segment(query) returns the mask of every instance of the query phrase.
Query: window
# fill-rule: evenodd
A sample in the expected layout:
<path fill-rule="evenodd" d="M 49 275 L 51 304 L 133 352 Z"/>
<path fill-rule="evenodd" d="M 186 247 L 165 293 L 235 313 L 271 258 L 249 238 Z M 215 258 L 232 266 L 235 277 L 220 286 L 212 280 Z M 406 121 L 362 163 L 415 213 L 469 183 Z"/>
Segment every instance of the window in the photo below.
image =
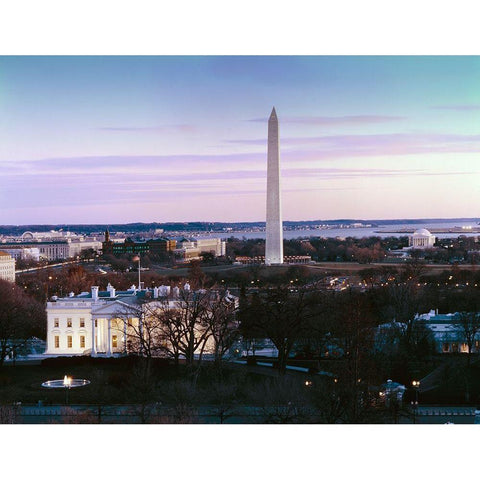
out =
<path fill-rule="evenodd" d="M 59 342 L 60 344 L 59 339 L 60 337 L 59 336 L 55 336 L 54 339 L 55 344 L 55 348 L 59 348 Z"/>
<path fill-rule="evenodd" d="M 457 353 L 458 351 L 458 344 L 456 343 L 452 343 L 452 352 Z"/>
<path fill-rule="evenodd" d="M 81 335 L 83 336 L 80 336 L 80 348 L 85 348 L 85 336 Z"/>
<path fill-rule="evenodd" d="M 113 335 L 112 338 L 112 348 L 117 348 L 117 335 Z"/>
<path fill-rule="evenodd" d="M 467 343 L 462 343 L 460 346 L 460 351 L 463 353 L 468 353 L 468 347 Z"/>
<path fill-rule="evenodd" d="M 60 319 L 56 318 L 54 320 L 54 327 L 57 328 L 59 327 L 59 320 Z"/>
<path fill-rule="evenodd" d="M 71 318 L 67 318 L 67 328 L 70 327 L 71 329 L 72 325 L 72 320 Z"/>
<path fill-rule="evenodd" d="M 68 348 L 72 348 L 72 336 L 68 335 L 70 336 L 67 336 L 67 346 Z"/>
<path fill-rule="evenodd" d="M 84 318 L 80 318 L 80 325 L 81 329 L 83 327 L 85 327 L 85 320 Z"/>
<path fill-rule="evenodd" d="M 96 328 L 97 326 L 97 320 L 96 318 L 94 322 L 95 326 Z"/>

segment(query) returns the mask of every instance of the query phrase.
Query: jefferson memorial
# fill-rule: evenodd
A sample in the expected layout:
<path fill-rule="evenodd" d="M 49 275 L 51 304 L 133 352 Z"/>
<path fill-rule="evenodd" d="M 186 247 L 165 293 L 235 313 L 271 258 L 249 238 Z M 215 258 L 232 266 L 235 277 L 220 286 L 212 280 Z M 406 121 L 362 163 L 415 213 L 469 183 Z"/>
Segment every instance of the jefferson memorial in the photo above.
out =
<path fill-rule="evenodd" d="M 436 240 L 436 237 L 430 233 L 427 229 L 422 228 L 417 230 L 411 235 L 409 235 L 409 248 L 424 249 L 433 248 L 434 244 Z"/>

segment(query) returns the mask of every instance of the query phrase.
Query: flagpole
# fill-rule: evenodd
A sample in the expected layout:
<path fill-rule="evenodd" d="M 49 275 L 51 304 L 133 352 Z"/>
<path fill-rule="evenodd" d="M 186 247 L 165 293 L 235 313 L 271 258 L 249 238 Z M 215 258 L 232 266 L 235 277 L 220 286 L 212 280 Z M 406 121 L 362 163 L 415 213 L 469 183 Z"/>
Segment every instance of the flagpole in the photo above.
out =
<path fill-rule="evenodd" d="M 141 280 L 140 260 L 140 253 L 138 256 L 138 290 L 141 290 Z"/>

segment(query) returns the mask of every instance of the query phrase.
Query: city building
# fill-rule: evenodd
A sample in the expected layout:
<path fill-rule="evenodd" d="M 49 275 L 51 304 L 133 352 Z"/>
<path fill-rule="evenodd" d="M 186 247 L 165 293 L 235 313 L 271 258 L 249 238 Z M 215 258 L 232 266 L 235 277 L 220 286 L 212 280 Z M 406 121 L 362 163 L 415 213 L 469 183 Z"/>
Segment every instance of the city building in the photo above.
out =
<path fill-rule="evenodd" d="M 429 313 L 418 315 L 416 321 L 430 330 L 435 344 L 435 348 L 438 353 L 468 353 L 468 345 L 465 336 L 465 331 L 462 326 L 461 317 L 462 314 L 458 313 L 439 314 L 432 309 Z M 475 337 L 472 350 L 474 352 L 480 352 L 480 328 Z M 479 315 L 474 313 L 470 313 L 467 315 Z M 474 319 L 473 324 L 477 323 Z"/>
<path fill-rule="evenodd" d="M 64 298 L 53 297 L 47 304 L 47 342 L 46 355 L 65 356 L 69 355 L 112 356 L 132 353 L 131 346 L 134 337 L 136 338 L 148 321 L 148 314 L 156 308 L 166 308 L 173 311 L 187 308 L 186 303 L 191 288 L 187 282 L 182 289 L 165 285 L 151 289 L 138 289 L 133 285 L 128 291 L 118 291 L 109 284 L 106 291 L 99 291 L 99 286 L 93 286 L 90 292 L 84 292 L 78 295 L 71 294 Z M 226 291 L 223 299 L 231 304 L 235 309 L 238 305 L 238 299 Z M 211 341 L 205 345 L 205 353 L 212 351 Z"/>
<path fill-rule="evenodd" d="M 433 247 L 437 238 L 428 231 L 429 230 L 424 229 L 420 229 L 415 231 L 412 235 L 409 235 L 409 247 L 417 249 L 424 249 L 433 248 Z"/>
<path fill-rule="evenodd" d="M 177 240 L 177 247 L 175 250 L 175 256 L 178 261 L 186 263 L 196 260 L 201 260 L 203 254 L 208 253 L 216 257 L 225 256 L 226 252 L 226 242 L 218 238 L 195 239 L 180 238 L 182 239 Z"/>
<path fill-rule="evenodd" d="M 433 342 L 433 346 L 436 353 L 469 353 L 468 345 L 465 333 L 465 328 L 462 326 L 461 315 L 472 315 L 477 317 L 466 321 L 467 328 L 473 331 L 472 327 L 468 327 L 470 321 L 471 325 L 480 324 L 480 319 L 477 313 L 472 313 L 465 314 L 457 313 L 439 314 L 434 309 L 429 312 L 424 314 L 416 315 L 414 322 L 414 328 L 417 334 L 427 339 L 422 331 L 424 328 L 429 334 L 429 341 Z M 407 329 L 407 325 L 403 323 L 392 321 L 392 322 L 380 325 L 376 328 L 375 342 L 376 348 L 384 352 L 397 350 L 399 343 L 401 337 Z M 472 347 L 472 352 L 480 353 L 480 329 L 475 335 Z"/>
<path fill-rule="evenodd" d="M 245 265 L 254 264 L 265 264 L 265 256 L 256 256 L 252 257 L 242 256 L 238 256 L 234 258 L 236 264 L 247 264 Z M 308 264 L 312 263 L 311 257 L 307 255 L 308 256 L 284 256 L 284 263 L 289 264 Z"/>
<path fill-rule="evenodd" d="M 12 256 L 16 260 L 29 260 L 40 261 L 40 252 L 39 248 L 35 248 L 31 247 L 30 248 L 24 247 L 17 248 L 5 248 L 2 250 Z"/>
<path fill-rule="evenodd" d="M 278 120 L 275 109 L 273 107 L 268 123 L 267 171 L 267 192 L 266 215 L 266 230 L 265 263 L 267 265 L 282 264 L 284 260 L 283 257 L 283 232 L 281 206 L 280 183 L 279 133 Z"/>
<path fill-rule="evenodd" d="M 45 241 L 41 240 L 19 241 L 0 242 L 0 248 L 9 249 L 30 249 L 37 248 L 39 252 L 39 258 L 47 260 L 61 260 L 70 258 L 74 258 L 80 255 L 82 251 L 90 249 L 97 251 L 101 249 L 101 241 L 86 239 L 82 237 L 77 238 L 68 238 L 60 240 L 53 240 Z"/>
<path fill-rule="evenodd" d="M 143 241 L 134 241 L 130 238 L 127 238 L 123 241 L 113 241 L 108 230 L 105 230 L 105 239 L 102 245 L 102 250 L 103 254 L 109 254 L 117 256 L 119 255 L 130 254 L 166 254 L 175 250 L 177 241 L 166 238 L 156 238 Z"/>
<path fill-rule="evenodd" d="M 12 282 L 15 282 L 15 259 L 10 255 L 4 251 L 0 251 L 0 279 Z"/>

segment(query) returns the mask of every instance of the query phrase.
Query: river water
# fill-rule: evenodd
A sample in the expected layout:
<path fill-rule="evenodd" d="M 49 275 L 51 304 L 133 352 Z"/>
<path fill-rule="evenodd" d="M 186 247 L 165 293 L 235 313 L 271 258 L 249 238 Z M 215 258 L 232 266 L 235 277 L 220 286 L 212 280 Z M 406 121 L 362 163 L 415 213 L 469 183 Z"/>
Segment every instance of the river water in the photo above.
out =
<path fill-rule="evenodd" d="M 418 229 L 424 228 L 428 230 L 435 229 L 446 229 L 456 227 L 478 227 L 478 219 L 474 221 L 466 221 L 458 220 L 439 222 L 407 224 L 399 224 L 383 225 L 375 227 L 345 228 L 324 228 L 320 229 L 288 230 L 284 230 L 284 239 L 306 238 L 313 237 L 340 238 L 350 237 L 359 238 L 373 236 L 378 236 L 383 238 L 393 236 L 405 236 Z M 232 232 L 224 233 L 214 232 L 207 234 L 190 235 L 199 238 L 226 238 L 231 237 L 251 239 L 258 238 L 265 239 L 265 231 L 255 231 L 253 232 Z M 460 235 L 473 236 L 480 236 L 480 233 L 472 233 L 466 229 L 460 233 L 433 233 L 437 238 L 456 238 Z M 399 231 L 406 230 L 406 233 L 390 233 L 393 231 Z"/>

